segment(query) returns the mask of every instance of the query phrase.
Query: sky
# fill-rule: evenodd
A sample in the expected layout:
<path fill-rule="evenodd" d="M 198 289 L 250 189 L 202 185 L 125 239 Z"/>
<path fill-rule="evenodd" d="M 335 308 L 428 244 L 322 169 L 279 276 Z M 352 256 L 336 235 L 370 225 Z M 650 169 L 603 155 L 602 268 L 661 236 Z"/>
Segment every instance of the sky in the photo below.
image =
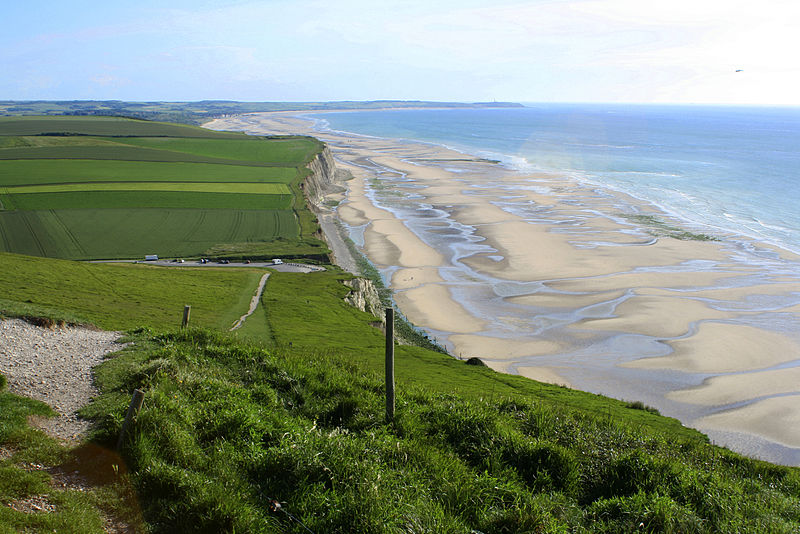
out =
<path fill-rule="evenodd" d="M 259 1 L 205 0 L 104 0 L 29 0 L 4 4 L 0 51 L 0 100 L 64 100 L 191 101 L 211 99 L 249 101 L 317 101 L 386 99 L 452 101 L 699 103 L 773 105 L 800 105 L 800 3 L 796 0 L 488 0 L 263 0 Z"/>

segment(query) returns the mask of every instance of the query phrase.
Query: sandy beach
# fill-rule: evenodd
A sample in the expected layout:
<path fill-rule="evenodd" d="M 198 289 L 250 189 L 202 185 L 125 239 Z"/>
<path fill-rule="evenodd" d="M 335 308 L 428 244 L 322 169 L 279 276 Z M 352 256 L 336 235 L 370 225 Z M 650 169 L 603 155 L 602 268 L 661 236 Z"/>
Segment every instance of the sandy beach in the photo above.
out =
<path fill-rule="evenodd" d="M 776 462 L 800 465 L 800 390 L 800 333 L 800 258 L 733 236 L 715 241 L 683 240 L 661 235 L 626 215 L 666 216 L 638 200 L 554 174 L 527 174 L 435 145 L 378 139 L 313 129 L 313 123 L 288 113 L 261 113 L 214 120 L 205 127 L 261 134 L 291 133 L 317 136 L 328 144 L 339 166 L 352 174 L 346 201 L 339 206 L 338 215 L 351 231 L 351 237 L 391 284 L 401 311 L 459 357 L 480 357 L 494 369 L 629 400 L 639 400 L 707 433 L 717 443 Z"/>

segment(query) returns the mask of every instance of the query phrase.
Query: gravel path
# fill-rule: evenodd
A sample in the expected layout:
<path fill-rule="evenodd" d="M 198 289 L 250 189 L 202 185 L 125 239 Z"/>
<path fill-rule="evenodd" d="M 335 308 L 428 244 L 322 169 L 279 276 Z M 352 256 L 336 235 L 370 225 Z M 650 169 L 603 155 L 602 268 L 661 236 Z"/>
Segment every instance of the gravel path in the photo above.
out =
<path fill-rule="evenodd" d="M 117 341 L 122 335 L 118 332 L 98 331 L 80 327 L 68 327 L 46 328 L 34 326 L 20 319 L 0 320 L 0 371 L 8 380 L 8 388 L 13 393 L 30 397 L 47 402 L 60 416 L 37 422 L 37 426 L 52 436 L 71 441 L 79 440 L 85 436 L 89 423 L 77 418 L 76 411 L 87 403 L 97 392 L 93 385 L 92 368 L 103 361 L 105 355 L 123 348 Z"/>
<path fill-rule="evenodd" d="M 360 274 L 356 261 L 345 242 L 343 236 L 343 232 L 337 224 L 337 219 L 335 215 L 319 213 L 318 216 L 318 221 L 325 237 L 325 239 L 333 254 L 334 263 L 343 269 L 351 273 L 358 275 Z"/>
<path fill-rule="evenodd" d="M 248 312 L 239 318 L 229 330 L 232 331 L 239 329 L 244 323 L 248 317 L 254 313 L 259 303 L 266 283 L 270 273 L 265 273 L 261 278 L 255 294 L 251 300 Z"/>

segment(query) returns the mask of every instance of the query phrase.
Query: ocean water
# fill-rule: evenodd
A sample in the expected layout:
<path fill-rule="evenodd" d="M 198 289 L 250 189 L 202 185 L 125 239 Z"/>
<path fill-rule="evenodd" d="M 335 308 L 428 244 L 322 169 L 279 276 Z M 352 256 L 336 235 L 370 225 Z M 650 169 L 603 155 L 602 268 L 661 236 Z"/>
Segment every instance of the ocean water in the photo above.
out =
<path fill-rule="evenodd" d="M 308 115 L 318 121 L 316 127 L 379 137 L 422 141 L 446 146 L 471 154 L 495 160 L 522 171 L 541 171 L 563 173 L 583 181 L 620 191 L 651 203 L 695 228 L 710 233 L 743 235 L 800 254 L 800 108 L 770 108 L 697 106 L 532 104 L 524 108 L 488 109 L 433 109 L 345 112 Z"/>

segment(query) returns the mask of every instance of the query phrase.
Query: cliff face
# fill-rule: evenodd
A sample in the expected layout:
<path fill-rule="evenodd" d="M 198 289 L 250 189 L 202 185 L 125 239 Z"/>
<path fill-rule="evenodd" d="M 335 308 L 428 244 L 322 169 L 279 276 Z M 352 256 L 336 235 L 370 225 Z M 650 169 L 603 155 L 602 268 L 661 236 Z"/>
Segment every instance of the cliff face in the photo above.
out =
<path fill-rule="evenodd" d="M 336 180 L 336 169 L 333 157 L 327 146 L 307 165 L 311 173 L 304 181 L 303 188 L 308 201 L 316 207 L 320 205 L 323 200 L 324 195 L 337 189 Z"/>
<path fill-rule="evenodd" d="M 344 298 L 346 302 L 363 311 L 370 313 L 376 317 L 383 318 L 383 306 L 380 300 L 379 294 L 372 281 L 362 278 L 354 278 L 354 279 L 343 281 L 345 285 L 351 288 L 351 292 Z"/>

